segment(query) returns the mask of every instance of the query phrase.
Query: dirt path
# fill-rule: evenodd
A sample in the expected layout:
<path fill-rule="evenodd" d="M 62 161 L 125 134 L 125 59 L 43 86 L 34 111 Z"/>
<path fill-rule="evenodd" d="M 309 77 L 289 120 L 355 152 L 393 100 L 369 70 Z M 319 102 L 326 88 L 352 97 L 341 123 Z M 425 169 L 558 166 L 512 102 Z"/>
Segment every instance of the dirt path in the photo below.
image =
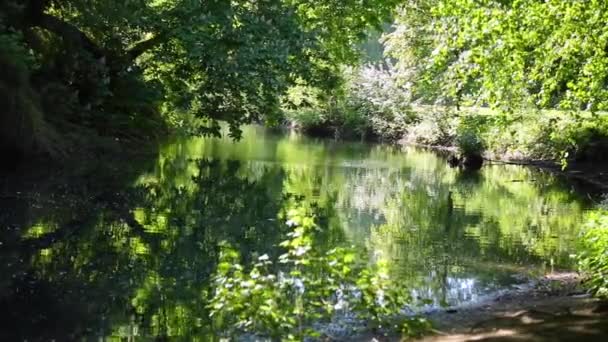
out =
<path fill-rule="evenodd" d="M 582 292 L 579 287 L 580 279 L 575 273 L 559 273 L 544 277 L 537 286 L 527 291 L 497 297 L 492 301 L 469 307 L 448 312 L 444 311 L 428 315 L 433 323 L 437 334 L 417 340 L 423 342 L 487 341 L 608 341 L 608 304 L 592 298 Z"/>

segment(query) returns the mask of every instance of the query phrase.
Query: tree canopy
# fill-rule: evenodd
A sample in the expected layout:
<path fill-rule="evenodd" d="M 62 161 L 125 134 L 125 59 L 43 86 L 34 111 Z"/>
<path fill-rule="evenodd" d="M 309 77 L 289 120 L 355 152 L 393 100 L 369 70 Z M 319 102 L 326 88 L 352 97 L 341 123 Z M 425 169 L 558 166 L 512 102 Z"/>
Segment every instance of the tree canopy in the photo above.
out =
<path fill-rule="evenodd" d="M 608 35 L 605 31 L 608 9 L 605 1 L 471 0 L 416 0 L 403 2 L 395 0 L 250 0 L 244 1 L 154 0 L 29 0 L 25 1 L 9 0 L 0 5 L 0 67 L 6 70 L 0 80 L 0 102 L 10 109 L 0 117 L 1 126 L 18 128 L 0 129 L 2 146 L 50 144 L 58 135 L 48 130 L 71 131 L 75 124 L 108 136 L 132 136 L 137 129 L 147 136 L 173 125 L 201 134 L 219 134 L 220 121 L 229 122 L 232 137 L 239 138 L 241 124 L 259 121 L 275 123 L 286 115 L 281 114 L 281 102 L 293 85 L 313 87 L 333 113 L 339 111 L 337 104 L 350 102 L 339 98 L 357 87 L 343 85 L 349 80 L 342 66 L 360 63 L 358 46 L 375 31 L 390 31 L 384 38 L 387 54 L 395 60 L 396 69 L 390 72 L 404 101 L 493 107 L 508 112 L 519 108 L 603 111 L 608 108 Z M 362 119 L 344 114 L 346 118 L 335 122 L 366 122 L 366 114 Z M 406 129 L 399 120 L 394 120 L 396 136 Z M 388 120 L 411 115 L 389 113 Z M 386 24 L 394 19 L 393 29 L 388 30 Z M 410 104 L 399 104 L 399 111 Z"/>
<path fill-rule="evenodd" d="M 493 106 L 508 110 L 518 106 L 597 111 L 606 110 L 608 106 L 608 36 L 606 29 L 608 18 L 608 5 L 605 1 L 515 0 L 414 0 L 403 3 L 398 15 L 396 31 L 388 36 L 387 41 L 391 55 L 399 61 L 399 65 L 414 82 L 419 97 L 431 101 L 441 98 L 459 102 L 466 100 L 473 104 Z"/>
<path fill-rule="evenodd" d="M 154 116 L 158 107 L 176 124 L 185 120 L 179 113 L 195 114 L 200 124 L 195 130 L 201 133 L 218 134 L 219 120 L 228 121 L 234 136 L 239 134 L 239 125 L 263 118 L 271 120 L 277 111 L 280 97 L 296 80 L 324 88 L 334 87 L 338 79 L 338 65 L 357 61 L 356 42 L 361 41 L 369 27 L 378 27 L 391 13 L 396 1 L 364 0 L 335 0 L 331 1 L 299 0 L 200 1 L 194 0 L 92 0 L 34 0 L 22 1 L 10 0 L 0 5 L 0 40 L 10 42 L 0 48 L 6 68 L 18 69 L 41 99 L 40 109 L 48 117 L 68 117 L 68 121 L 92 127 L 103 133 L 109 121 L 141 125 Z"/>

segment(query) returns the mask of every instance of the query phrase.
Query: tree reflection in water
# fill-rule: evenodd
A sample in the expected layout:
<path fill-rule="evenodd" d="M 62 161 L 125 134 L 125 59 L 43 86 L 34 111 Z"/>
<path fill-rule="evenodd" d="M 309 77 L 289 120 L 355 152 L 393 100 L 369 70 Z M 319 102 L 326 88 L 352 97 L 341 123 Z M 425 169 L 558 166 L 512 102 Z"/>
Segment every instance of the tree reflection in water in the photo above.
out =
<path fill-rule="evenodd" d="M 477 298 L 488 291 L 514 283 L 519 272 L 541 272 L 548 267 L 568 267 L 585 202 L 560 181 L 538 171 L 519 167 L 490 165 L 474 176 L 447 168 L 444 160 L 429 152 L 417 150 L 400 151 L 388 146 L 330 142 L 272 135 L 252 128 L 245 131 L 244 139 L 238 143 L 220 139 L 194 139 L 174 141 L 163 147 L 149 172 L 98 171 L 84 184 L 68 181 L 69 196 L 58 196 L 66 186 L 47 189 L 40 197 L 4 200 L 0 212 L 0 224 L 5 228 L 1 237 L 0 302 L 5 309 L 0 315 L 0 340 L 71 340 L 84 338 L 137 336 L 183 340 L 212 340 L 218 336 L 217 325 L 210 318 L 209 304 L 215 293 L 212 275 L 217 274 L 222 245 L 229 244 L 238 254 L 238 263 L 248 270 L 264 255 L 275 261 L 286 251 L 279 243 L 288 240 L 293 228 L 286 224 L 288 211 L 295 201 L 314 210 L 317 226 L 311 239 L 311 248 L 320 255 L 340 246 L 355 246 L 357 258 L 372 271 L 379 260 L 384 260 L 386 274 L 393 282 L 406 285 L 415 302 L 452 305 Z M 311 272 L 311 278 L 324 272 Z"/>

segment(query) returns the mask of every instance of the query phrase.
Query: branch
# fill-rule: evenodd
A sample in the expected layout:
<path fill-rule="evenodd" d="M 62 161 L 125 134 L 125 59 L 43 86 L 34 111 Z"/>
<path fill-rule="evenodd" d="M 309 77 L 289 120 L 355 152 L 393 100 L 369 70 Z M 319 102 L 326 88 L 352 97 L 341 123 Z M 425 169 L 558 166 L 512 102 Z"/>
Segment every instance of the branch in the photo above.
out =
<path fill-rule="evenodd" d="M 141 41 L 136 44 L 131 48 L 127 52 L 128 57 L 132 62 L 134 60 L 145 52 L 163 43 L 168 36 L 162 33 L 149 39 Z"/>
<path fill-rule="evenodd" d="M 45 29 L 54 33 L 61 37 L 66 41 L 74 45 L 81 47 L 92 54 L 96 58 L 106 57 L 110 66 L 115 65 L 119 69 L 123 67 L 125 63 L 132 63 L 134 60 L 145 52 L 165 42 L 168 37 L 168 33 L 161 33 L 149 39 L 138 42 L 132 47 L 126 51 L 117 55 L 112 54 L 98 45 L 76 26 L 46 13 L 42 13 L 33 25 Z"/>
<path fill-rule="evenodd" d="M 48 14 L 42 13 L 36 25 L 57 34 L 70 43 L 81 46 L 86 50 L 93 54 L 94 57 L 99 58 L 106 56 L 106 54 L 102 49 L 75 26 L 62 20 Z"/>

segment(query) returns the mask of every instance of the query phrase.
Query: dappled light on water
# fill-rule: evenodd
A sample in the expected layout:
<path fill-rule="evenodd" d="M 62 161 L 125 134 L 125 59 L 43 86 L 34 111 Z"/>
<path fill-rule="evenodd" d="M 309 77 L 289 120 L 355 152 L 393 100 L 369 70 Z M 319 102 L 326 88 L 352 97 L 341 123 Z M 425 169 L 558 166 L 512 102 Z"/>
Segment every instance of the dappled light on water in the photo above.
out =
<path fill-rule="evenodd" d="M 539 171 L 518 166 L 488 165 L 476 174 L 448 168 L 445 160 L 431 152 L 380 145 L 326 141 L 272 133 L 250 126 L 237 144 L 228 139 L 178 139 L 162 146 L 156 160 L 142 161 L 140 169 L 111 175 L 98 171 L 84 183 L 67 184 L 72 190 L 58 195 L 66 185 L 48 186 L 45 194 L 0 210 L 0 223 L 8 228 L 2 236 L 0 301 L 7 309 L 1 314 L 2 340 L 69 340 L 99 337 L 133 337 L 211 340 L 241 334 L 315 336 L 309 329 L 324 332 L 322 322 L 328 322 L 349 308 L 361 319 L 379 325 L 399 314 L 465 304 L 526 281 L 523 276 L 571 266 L 586 200 L 560 179 Z"/>

